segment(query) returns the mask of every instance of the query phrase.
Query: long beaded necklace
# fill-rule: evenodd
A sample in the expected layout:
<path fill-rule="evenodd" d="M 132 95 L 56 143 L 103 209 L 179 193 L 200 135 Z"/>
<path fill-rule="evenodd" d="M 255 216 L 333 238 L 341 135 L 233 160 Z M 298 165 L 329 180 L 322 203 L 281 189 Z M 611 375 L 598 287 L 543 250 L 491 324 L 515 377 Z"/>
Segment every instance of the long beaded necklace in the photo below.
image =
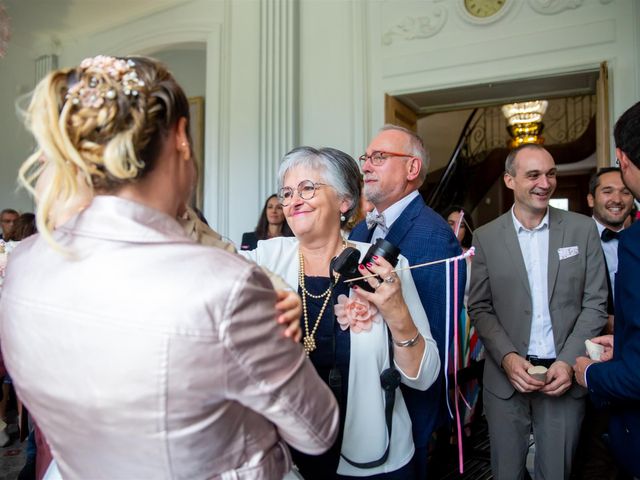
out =
<path fill-rule="evenodd" d="M 325 310 L 329 302 L 334 286 L 339 282 L 340 274 L 334 274 L 334 280 L 329 286 L 325 292 L 319 295 L 311 294 L 305 287 L 304 262 L 304 258 L 300 249 L 298 253 L 299 259 L 299 283 L 302 293 L 303 316 L 305 329 L 305 335 L 303 338 L 303 348 L 307 356 L 316 349 L 315 335 Z M 306 297 L 308 296 L 315 299 L 325 298 L 319 313 L 311 331 L 309 325 Z M 347 245 L 344 239 L 342 249 L 344 250 Z"/>

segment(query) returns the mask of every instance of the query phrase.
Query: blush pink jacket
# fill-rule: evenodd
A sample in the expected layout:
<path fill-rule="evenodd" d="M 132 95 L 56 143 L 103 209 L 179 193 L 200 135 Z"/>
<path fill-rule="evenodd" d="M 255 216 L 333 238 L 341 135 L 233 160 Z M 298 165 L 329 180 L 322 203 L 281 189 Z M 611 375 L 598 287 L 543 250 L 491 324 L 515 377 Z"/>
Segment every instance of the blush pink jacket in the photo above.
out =
<path fill-rule="evenodd" d="M 275 295 L 266 276 L 256 266 L 234 254 L 192 243 L 175 220 L 151 208 L 115 197 L 98 196 L 90 207 L 55 232 L 55 239 L 72 253 L 72 257 L 56 252 L 38 234 L 26 240 L 13 252 L 0 300 L 0 338 L 5 361 L 19 395 L 43 431 L 64 479 L 280 479 L 292 467 L 286 442 L 305 453 L 318 454 L 329 448 L 336 438 L 339 412 L 332 394 L 316 374 L 300 345 L 285 338 L 275 320 Z"/>

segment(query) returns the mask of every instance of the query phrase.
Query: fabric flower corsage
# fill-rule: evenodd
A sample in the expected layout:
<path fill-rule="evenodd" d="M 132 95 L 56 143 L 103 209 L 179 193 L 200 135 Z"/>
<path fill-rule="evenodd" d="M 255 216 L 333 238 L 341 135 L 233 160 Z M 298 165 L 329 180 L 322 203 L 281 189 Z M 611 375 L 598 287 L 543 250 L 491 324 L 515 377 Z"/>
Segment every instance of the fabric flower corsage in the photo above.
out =
<path fill-rule="evenodd" d="M 334 307 L 334 311 L 338 322 L 342 330 L 350 328 L 353 333 L 358 333 L 371 330 L 372 326 L 372 321 L 378 321 L 376 315 L 378 312 L 377 307 L 357 294 L 355 294 L 351 299 L 345 295 L 339 295 L 338 302 Z"/>

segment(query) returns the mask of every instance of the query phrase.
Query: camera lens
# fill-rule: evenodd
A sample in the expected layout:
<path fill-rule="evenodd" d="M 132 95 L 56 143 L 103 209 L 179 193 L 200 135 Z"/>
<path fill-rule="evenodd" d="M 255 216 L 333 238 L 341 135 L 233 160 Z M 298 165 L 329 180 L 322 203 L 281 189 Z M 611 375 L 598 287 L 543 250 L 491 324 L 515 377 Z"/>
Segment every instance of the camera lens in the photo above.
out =
<path fill-rule="evenodd" d="M 385 258 L 394 268 L 397 264 L 400 251 L 396 246 L 385 240 L 380 237 L 369 249 L 366 253 L 361 262 L 359 261 L 360 255 L 360 251 L 351 247 L 346 248 L 339 256 L 332 259 L 330 268 L 333 271 L 340 274 L 344 280 L 353 279 L 364 275 L 358 268 L 360 264 L 373 263 L 373 256 Z M 367 291 L 373 292 L 374 290 L 365 279 L 355 281 L 350 285 L 355 285 Z M 380 277 L 376 277 L 380 281 Z"/>
<path fill-rule="evenodd" d="M 370 248 L 367 252 L 361 263 L 365 264 L 372 261 L 372 257 L 375 256 L 385 258 L 394 268 L 397 264 L 400 251 L 396 246 L 382 238 L 379 238 Z"/>
<path fill-rule="evenodd" d="M 394 268 L 397 265 L 400 249 L 391 243 L 380 237 L 369 249 L 363 258 L 361 264 L 373 263 L 373 256 L 385 258 Z M 370 292 L 375 291 L 366 280 L 361 280 L 354 282 L 360 287 Z M 380 281 L 382 281 L 379 276 L 375 276 Z"/>

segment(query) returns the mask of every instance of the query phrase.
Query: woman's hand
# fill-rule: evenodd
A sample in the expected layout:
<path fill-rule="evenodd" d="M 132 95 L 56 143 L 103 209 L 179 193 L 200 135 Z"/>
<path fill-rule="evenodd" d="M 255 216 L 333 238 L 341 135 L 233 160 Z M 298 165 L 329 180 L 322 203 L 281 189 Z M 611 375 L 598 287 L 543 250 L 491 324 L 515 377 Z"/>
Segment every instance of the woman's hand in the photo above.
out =
<path fill-rule="evenodd" d="M 365 279 L 374 290 L 374 292 L 368 292 L 361 288 L 355 287 L 360 295 L 367 300 L 375 304 L 378 309 L 391 328 L 395 326 L 401 329 L 403 321 L 406 317 L 410 317 L 407 306 L 403 298 L 401 286 L 399 278 L 388 261 L 381 257 L 373 256 L 373 263 L 359 266 L 360 272 L 363 276 L 375 273 L 378 277 L 372 277 Z M 384 279 L 381 282 L 378 278 Z"/>
<path fill-rule="evenodd" d="M 302 332 L 300 326 L 300 318 L 302 310 L 300 297 L 294 292 L 290 290 L 276 290 L 277 300 L 275 307 L 279 314 L 276 321 L 281 325 L 285 325 L 284 336 L 292 339 L 295 343 L 299 342 L 302 336 Z"/>
<path fill-rule="evenodd" d="M 364 275 L 371 273 L 378 275 L 381 281 L 376 277 L 365 279 L 376 291 L 368 292 L 361 288 L 356 289 L 359 295 L 376 305 L 388 327 L 394 342 L 395 362 L 406 376 L 412 378 L 418 375 L 425 348 L 424 340 L 412 318 L 408 307 L 404 299 L 399 278 L 390 263 L 383 258 L 374 256 L 371 263 L 360 267 L 360 272 Z M 416 339 L 412 346 L 401 346 L 397 344 Z"/>

